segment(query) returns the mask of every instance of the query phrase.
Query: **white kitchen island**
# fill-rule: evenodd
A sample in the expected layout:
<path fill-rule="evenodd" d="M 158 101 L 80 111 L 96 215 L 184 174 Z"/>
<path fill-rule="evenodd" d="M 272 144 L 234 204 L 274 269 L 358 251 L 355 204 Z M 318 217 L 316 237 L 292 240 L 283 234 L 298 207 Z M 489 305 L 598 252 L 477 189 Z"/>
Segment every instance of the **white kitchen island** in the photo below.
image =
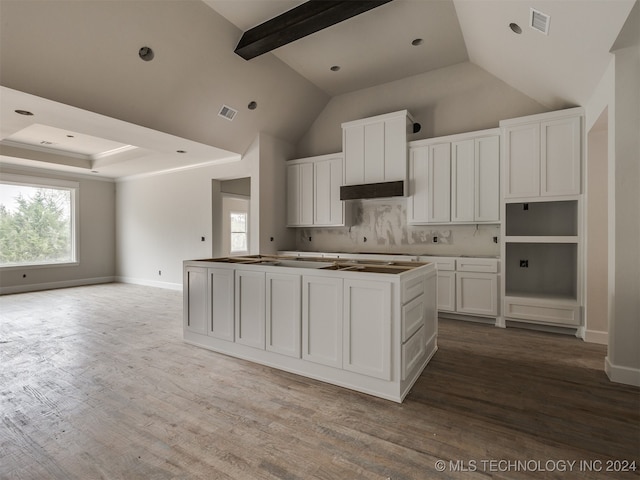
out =
<path fill-rule="evenodd" d="M 401 403 L 437 349 L 436 273 L 435 264 L 414 262 L 383 262 L 367 260 L 328 261 L 324 259 L 299 259 L 283 256 L 254 256 L 184 261 L 184 341 L 198 346 Z"/>

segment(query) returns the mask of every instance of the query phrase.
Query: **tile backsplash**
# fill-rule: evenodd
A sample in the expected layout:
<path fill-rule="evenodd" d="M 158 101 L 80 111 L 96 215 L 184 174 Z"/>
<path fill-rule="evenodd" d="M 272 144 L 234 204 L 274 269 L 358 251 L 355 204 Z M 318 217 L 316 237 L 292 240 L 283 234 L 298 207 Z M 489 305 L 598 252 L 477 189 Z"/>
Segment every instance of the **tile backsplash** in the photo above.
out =
<path fill-rule="evenodd" d="M 428 225 L 420 226 L 408 225 L 406 219 L 406 199 L 386 199 L 382 200 L 360 200 L 347 202 L 346 208 L 351 210 L 349 227 L 305 228 L 298 229 L 296 248 L 301 251 L 396 253 L 442 255 L 481 255 L 498 256 L 500 252 L 499 244 L 494 242 L 494 238 L 500 235 L 500 225 Z M 433 241 L 437 237 L 437 244 Z"/>

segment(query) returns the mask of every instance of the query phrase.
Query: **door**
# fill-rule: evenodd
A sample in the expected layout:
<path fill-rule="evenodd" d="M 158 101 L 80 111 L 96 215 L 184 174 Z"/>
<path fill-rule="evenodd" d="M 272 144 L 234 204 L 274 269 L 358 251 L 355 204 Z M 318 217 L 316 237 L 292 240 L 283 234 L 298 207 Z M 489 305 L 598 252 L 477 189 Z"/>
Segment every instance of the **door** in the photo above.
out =
<path fill-rule="evenodd" d="M 451 148 L 450 143 L 443 143 L 429 146 L 428 199 L 428 221 L 432 223 L 450 222 L 451 218 L 450 208 L 451 204 Z"/>
<path fill-rule="evenodd" d="M 184 307 L 185 311 L 184 320 L 184 328 L 189 331 L 196 333 L 207 334 L 207 269 L 202 267 L 186 267 L 184 274 Z"/>
<path fill-rule="evenodd" d="M 561 119 L 541 123 L 541 196 L 574 195 L 581 194 L 581 116 Z"/>
<path fill-rule="evenodd" d="M 475 153 L 474 157 L 475 163 L 475 208 L 474 215 L 475 221 L 484 222 L 499 222 L 500 213 L 500 151 L 499 136 L 491 136 L 482 138 L 475 139 Z"/>
<path fill-rule="evenodd" d="M 314 225 L 344 225 L 344 210 L 343 203 L 340 199 L 340 187 L 342 183 L 343 173 L 343 165 L 342 158 L 339 157 L 330 159 L 314 162 Z"/>
<path fill-rule="evenodd" d="M 422 223 L 428 222 L 429 190 L 428 180 L 429 176 L 429 164 L 428 159 L 429 149 L 426 145 L 422 147 L 414 147 L 410 149 L 409 162 L 409 196 L 407 200 L 407 220 L 409 224 Z"/>
<path fill-rule="evenodd" d="M 540 125 L 536 123 L 505 128 L 505 166 L 504 185 L 506 198 L 521 197 L 535 197 L 540 195 Z"/>
<path fill-rule="evenodd" d="M 234 341 L 234 269 L 208 268 L 208 292 L 210 300 L 208 335 L 225 340 Z"/>
<path fill-rule="evenodd" d="M 456 308 L 456 287 L 455 272 L 451 271 L 438 271 L 437 276 L 437 307 L 439 311 L 455 312 Z"/>
<path fill-rule="evenodd" d="M 240 344 L 262 349 L 265 348 L 265 272 L 236 270 L 235 277 L 235 341 Z"/>
<path fill-rule="evenodd" d="M 497 274 L 465 272 L 456 272 L 456 304 L 458 313 L 464 313 L 491 316 L 497 316 L 498 311 L 497 304 Z"/>
<path fill-rule="evenodd" d="M 391 378 L 390 354 L 391 342 L 391 284 L 386 282 L 344 279 L 344 286 L 343 369 L 387 380 Z"/>
<path fill-rule="evenodd" d="M 266 273 L 266 350 L 297 358 L 301 357 L 301 275 Z"/>
<path fill-rule="evenodd" d="M 451 222 L 470 222 L 474 221 L 475 199 L 475 141 L 472 139 L 452 143 L 451 150 Z"/>
<path fill-rule="evenodd" d="M 303 276 L 302 283 L 302 355 L 305 360 L 342 369 L 343 301 L 343 280 L 339 278 L 329 277 Z"/>

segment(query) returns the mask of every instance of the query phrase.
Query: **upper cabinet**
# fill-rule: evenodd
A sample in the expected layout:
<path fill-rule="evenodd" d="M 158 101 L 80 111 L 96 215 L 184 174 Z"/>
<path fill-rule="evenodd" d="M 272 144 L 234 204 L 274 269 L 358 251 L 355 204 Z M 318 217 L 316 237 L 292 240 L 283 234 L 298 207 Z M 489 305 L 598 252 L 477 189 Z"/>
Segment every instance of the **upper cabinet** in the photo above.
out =
<path fill-rule="evenodd" d="M 345 212 L 344 205 L 340 198 L 340 188 L 343 178 L 343 158 L 341 153 L 294 160 L 287 162 L 287 226 L 292 227 L 329 226 L 340 226 L 345 224 Z"/>
<path fill-rule="evenodd" d="M 573 108 L 565 110 L 501 121 L 499 125 L 503 128 L 504 138 L 504 195 L 505 199 L 522 198 L 549 197 L 579 195 L 581 191 L 582 127 L 583 108 Z"/>
<path fill-rule="evenodd" d="M 410 185 L 407 212 L 409 224 L 440 223 L 498 223 L 500 216 L 500 191 L 499 187 L 500 167 L 500 152 L 499 129 L 488 130 L 413 142 L 409 143 L 409 173 Z"/>
<path fill-rule="evenodd" d="M 344 185 L 356 185 L 395 181 L 407 181 L 407 134 L 413 130 L 413 120 L 407 110 L 401 111 L 349 122 L 343 123 Z"/>

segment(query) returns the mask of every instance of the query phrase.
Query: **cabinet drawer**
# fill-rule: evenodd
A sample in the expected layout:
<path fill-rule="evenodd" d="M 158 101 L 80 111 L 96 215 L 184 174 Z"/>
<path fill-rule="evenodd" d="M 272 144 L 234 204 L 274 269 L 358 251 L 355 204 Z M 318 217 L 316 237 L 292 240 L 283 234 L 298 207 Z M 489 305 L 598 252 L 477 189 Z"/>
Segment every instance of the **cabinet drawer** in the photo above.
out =
<path fill-rule="evenodd" d="M 402 380 L 404 381 L 424 357 L 426 350 L 425 328 L 421 327 L 406 343 L 402 345 Z"/>
<path fill-rule="evenodd" d="M 403 305 L 423 294 L 425 289 L 424 284 L 424 277 L 417 277 L 404 281 L 401 285 L 401 299 Z"/>
<path fill-rule="evenodd" d="M 424 323 L 425 301 L 424 303 L 425 296 L 422 294 L 402 307 L 402 341 L 404 342 L 412 336 Z"/>
<path fill-rule="evenodd" d="M 418 258 L 418 261 L 434 263 L 438 271 L 456 271 L 455 262 L 455 257 L 441 257 L 423 256 Z"/>
<path fill-rule="evenodd" d="M 504 317 L 508 318 L 524 320 L 535 323 L 549 324 L 571 326 L 578 326 L 581 324 L 580 311 L 580 306 L 574 302 L 557 300 L 535 299 L 512 297 L 505 297 L 505 308 Z"/>
<path fill-rule="evenodd" d="M 459 271 L 475 272 L 490 273 L 498 273 L 498 259 L 478 258 L 458 258 L 456 261 L 456 270 Z"/>

